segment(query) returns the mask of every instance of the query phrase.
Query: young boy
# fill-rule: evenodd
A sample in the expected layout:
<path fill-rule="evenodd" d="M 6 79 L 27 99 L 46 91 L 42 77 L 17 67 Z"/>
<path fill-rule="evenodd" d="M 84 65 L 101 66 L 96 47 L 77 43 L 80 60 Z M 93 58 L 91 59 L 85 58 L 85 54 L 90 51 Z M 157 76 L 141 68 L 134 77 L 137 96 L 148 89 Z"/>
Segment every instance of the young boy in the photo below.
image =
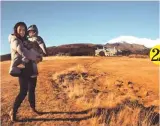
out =
<path fill-rule="evenodd" d="M 28 40 L 30 40 L 25 43 L 24 44 L 33 51 L 37 52 L 42 58 L 42 56 L 46 56 L 48 55 L 47 52 L 46 46 L 43 40 L 39 35 L 38 37 L 38 29 L 36 25 L 32 25 L 30 26 L 29 27 L 27 31 L 28 31 L 28 36 L 29 34 L 28 39 Z M 36 62 L 33 62 L 33 72 L 34 74 L 30 77 L 36 77 L 38 75 L 38 71 Z M 26 58 L 22 59 L 25 60 L 25 59 Z"/>
<path fill-rule="evenodd" d="M 47 56 L 48 55 L 47 52 L 46 46 L 42 38 L 43 37 L 38 36 L 38 29 L 36 25 L 32 25 L 30 26 L 29 27 L 27 31 L 28 31 L 28 36 L 29 34 L 28 39 L 31 43 L 32 41 L 33 49 L 39 53 L 43 56 Z"/>

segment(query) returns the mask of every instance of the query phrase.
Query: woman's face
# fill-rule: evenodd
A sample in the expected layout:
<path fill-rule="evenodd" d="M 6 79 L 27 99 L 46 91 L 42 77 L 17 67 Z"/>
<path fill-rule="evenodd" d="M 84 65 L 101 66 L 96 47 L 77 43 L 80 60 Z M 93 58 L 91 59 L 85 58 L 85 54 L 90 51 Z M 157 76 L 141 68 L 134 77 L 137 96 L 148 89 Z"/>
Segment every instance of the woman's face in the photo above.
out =
<path fill-rule="evenodd" d="M 22 37 L 26 36 L 25 35 L 25 27 L 22 25 L 21 25 L 17 27 L 17 33 Z"/>

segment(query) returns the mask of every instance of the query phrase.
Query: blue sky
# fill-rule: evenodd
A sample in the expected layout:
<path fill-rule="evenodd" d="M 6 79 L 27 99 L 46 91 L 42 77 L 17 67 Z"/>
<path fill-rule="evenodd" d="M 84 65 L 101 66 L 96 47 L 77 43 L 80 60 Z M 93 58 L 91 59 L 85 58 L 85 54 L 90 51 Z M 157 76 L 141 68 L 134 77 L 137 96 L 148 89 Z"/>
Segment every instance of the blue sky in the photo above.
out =
<path fill-rule="evenodd" d="M 87 2 L 83 1 L 79 2 L 66 2 L 58 1 L 60 2 L 50 1 L 46 2 L 44 1 L 34 2 L 30 1 L 22 2 L 19 1 L 15 2 L 11 2 L 1 2 L 1 38 L 1 54 L 10 53 L 10 46 L 8 40 L 8 35 L 13 32 L 13 26 L 19 21 L 24 21 L 28 26 L 35 23 L 38 27 L 40 35 L 44 40 L 47 46 L 55 46 L 64 44 L 77 43 L 87 43 L 104 44 L 108 41 L 119 36 L 134 36 L 139 38 L 143 38 L 156 39 L 159 37 L 159 23 L 159 17 L 158 2 L 140 2 L 136 1 L 132 2 L 111 2 L 107 1 L 99 2 Z"/>

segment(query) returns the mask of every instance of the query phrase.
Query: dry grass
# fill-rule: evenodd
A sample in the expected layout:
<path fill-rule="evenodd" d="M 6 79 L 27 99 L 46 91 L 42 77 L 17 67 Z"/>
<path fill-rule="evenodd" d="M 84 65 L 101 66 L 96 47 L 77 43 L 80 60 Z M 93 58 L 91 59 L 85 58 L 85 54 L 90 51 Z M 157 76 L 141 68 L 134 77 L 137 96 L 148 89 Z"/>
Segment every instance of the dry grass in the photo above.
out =
<path fill-rule="evenodd" d="M 130 57 L 128 58 L 149 58 L 149 56 L 147 55 L 133 54 L 128 56 Z"/>
<path fill-rule="evenodd" d="M 12 124 L 16 126 L 23 125 L 29 126 L 31 125 L 44 126 L 153 126 L 151 125 L 158 126 L 158 121 L 159 103 L 157 87 L 158 87 L 158 68 L 152 64 L 146 59 L 132 59 L 123 57 L 119 58 L 112 58 L 90 57 L 88 58 L 84 57 L 78 58 L 80 57 L 54 57 L 57 59 L 46 59 L 41 63 L 39 65 L 39 69 L 40 73 L 36 90 L 37 106 L 38 110 L 46 113 L 42 115 L 35 115 L 30 109 L 27 99 L 25 100 L 20 109 L 18 114 L 18 118 L 23 120 L 28 118 L 32 119 L 27 122 L 17 122 Z M 8 115 L 9 110 L 10 110 L 15 97 L 18 92 L 18 86 L 16 78 L 10 77 L 7 73 L 9 62 L 2 62 L 2 69 L 2 89 L 2 125 L 12 125 Z M 7 80 L 3 78 L 5 76 Z M 155 77 L 155 80 L 151 79 Z"/>
<path fill-rule="evenodd" d="M 136 126 L 140 125 L 145 126 L 149 126 L 153 124 L 153 115 L 152 114 L 154 110 L 150 111 L 149 111 L 143 106 L 143 102 L 141 97 L 145 97 L 148 95 L 148 91 L 144 89 L 136 88 L 134 90 L 134 86 L 133 82 L 124 83 L 122 80 L 117 80 L 113 83 L 109 83 L 107 77 L 107 81 L 102 81 L 101 78 L 97 77 L 98 75 L 94 73 L 86 73 L 87 77 L 83 77 L 83 73 L 87 71 L 83 67 L 78 65 L 78 66 L 64 71 L 58 74 L 59 76 L 56 75 L 57 78 L 55 80 L 55 74 L 53 80 L 57 81 L 60 76 L 62 75 L 64 80 L 63 83 L 68 84 L 68 88 L 66 90 L 66 95 L 71 99 L 75 100 L 77 105 L 81 106 L 84 109 L 92 109 L 92 113 L 93 115 L 97 115 L 93 120 L 92 118 L 91 125 L 93 126 L 106 125 L 115 126 L 119 125 L 126 126 Z M 146 112 L 145 117 L 141 120 L 140 118 L 141 114 L 141 110 L 142 111 Z M 108 111 L 112 110 L 112 112 L 106 118 Z M 61 86 L 61 79 L 56 83 Z M 97 89 L 99 84 L 103 87 Z M 126 104 L 127 103 L 132 104 L 129 106 Z M 119 112 L 117 114 L 117 107 Z M 69 79 L 68 76 L 73 78 Z M 102 82 L 108 82 L 106 84 Z M 103 107 L 103 110 L 99 109 Z M 94 83 L 93 85 L 93 81 L 94 79 Z M 104 84 L 100 84 L 100 82 L 102 83 Z M 118 108 L 121 107 L 122 105 L 122 108 Z M 102 75 L 104 74 L 99 74 Z M 95 94 L 92 93 L 94 92 Z M 138 97 L 141 96 L 140 98 Z M 158 103 L 157 106 L 158 108 Z M 143 108 L 140 107 L 142 106 Z"/>

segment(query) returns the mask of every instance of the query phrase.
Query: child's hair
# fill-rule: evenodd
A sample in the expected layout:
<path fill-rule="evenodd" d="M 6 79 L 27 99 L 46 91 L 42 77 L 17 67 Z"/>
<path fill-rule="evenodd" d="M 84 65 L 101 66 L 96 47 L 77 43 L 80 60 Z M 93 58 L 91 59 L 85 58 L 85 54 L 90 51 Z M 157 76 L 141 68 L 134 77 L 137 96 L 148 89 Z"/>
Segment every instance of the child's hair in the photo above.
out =
<path fill-rule="evenodd" d="M 14 34 L 17 38 L 21 39 L 25 39 L 26 41 L 27 35 L 27 27 L 25 23 L 23 22 L 19 22 L 15 24 L 14 29 Z M 25 28 L 25 36 L 22 38 L 17 32 L 18 25 L 19 26 L 24 26 Z"/>
<path fill-rule="evenodd" d="M 38 29 L 36 25 L 34 24 L 32 25 L 30 25 L 27 30 L 29 35 L 29 31 L 35 31 L 35 34 L 38 35 Z"/>

